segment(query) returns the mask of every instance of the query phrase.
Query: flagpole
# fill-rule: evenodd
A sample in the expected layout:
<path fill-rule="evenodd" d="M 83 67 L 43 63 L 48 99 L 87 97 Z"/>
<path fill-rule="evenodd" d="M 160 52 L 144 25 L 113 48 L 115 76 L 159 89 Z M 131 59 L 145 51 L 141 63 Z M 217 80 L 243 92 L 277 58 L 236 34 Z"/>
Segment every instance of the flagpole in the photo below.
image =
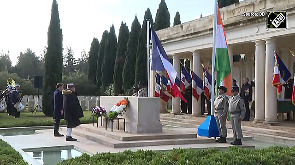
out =
<path fill-rule="evenodd" d="M 146 44 L 147 48 L 147 73 L 148 89 L 148 97 L 152 96 L 150 94 L 150 80 L 149 82 L 150 76 L 150 67 L 149 63 L 150 51 L 150 44 L 149 35 L 150 37 L 149 33 L 150 29 L 149 30 L 150 26 L 149 24 L 150 24 L 149 20 L 147 20 L 147 46 Z"/>
<path fill-rule="evenodd" d="M 214 0 L 215 5 L 214 6 L 214 11 L 213 28 L 213 43 L 212 60 L 212 79 L 211 96 L 211 115 L 215 114 L 214 113 L 214 98 L 215 90 L 214 92 L 215 82 L 215 56 L 216 50 L 215 45 L 216 33 L 217 17 L 217 0 Z"/>

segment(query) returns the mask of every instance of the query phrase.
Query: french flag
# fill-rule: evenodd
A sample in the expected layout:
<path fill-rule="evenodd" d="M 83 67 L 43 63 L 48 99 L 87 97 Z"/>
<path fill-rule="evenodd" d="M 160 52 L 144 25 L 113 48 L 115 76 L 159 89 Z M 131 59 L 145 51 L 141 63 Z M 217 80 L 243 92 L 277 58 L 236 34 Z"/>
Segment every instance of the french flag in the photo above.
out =
<path fill-rule="evenodd" d="M 178 97 L 182 99 L 183 101 L 187 102 L 176 85 L 175 82 L 177 75 L 177 73 L 170 62 L 168 57 L 159 40 L 157 35 L 151 26 L 152 40 L 152 58 L 151 69 L 157 71 L 166 71 L 167 74 L 171 84 L 172 90 L 173 92 L 175 97 Z"/>
<path fill-rule="evenodd" d="M 188 73 L 183 65 L 182 67 L 182 69 L 181 76 L 182 80 L 185 87 L 186 88 L 188 88 L 190 86 L 192 79 L 190 73 L 189 75 L 189 71 Z"/>
<path fill-rule="evenodd" d="M 207 98 L 208 99 L 210 98 L 210 94 L 212 85 L 212 79 L 211 75 L 205 67 L 203 65 L 204 79 L 204 94 Z"/>
<path fill-rule="evenodd" d="M 192 85 L 192 92 L 194 97 L 197 101 L 199 100 L 199 96 L 200 96 L 203 90 L 203 82 L 192 70 L 191 74 L 192 72 L 192 80 L 193 78 Z"/>
<path fill-rule="evenodd" d="M 181 81 L 183 80 L 181 80 L 177 77 L 176 76 L 175 83 L 180 91 L 185 92 L 185 87 L 183 82 Z"/>
<path fill-rule="evenodd" d="M 160 97 L 161 88 L 160 83 L 160 79 L 161 77 L 157 72 L 155 76 L 156 78 L 155 93 L 155 97 Z"/>
<path fill-rule="evenodd" d="M 166 91 L 168 94 L 169 95 L 172 97 L 174 97 L 174 93 L 172 92 L 170 83 L 168 79 L 166 77 L 162 76 L 161 78 L 162 82 L 162 84 L 166 89 L 165 93 Z"/>

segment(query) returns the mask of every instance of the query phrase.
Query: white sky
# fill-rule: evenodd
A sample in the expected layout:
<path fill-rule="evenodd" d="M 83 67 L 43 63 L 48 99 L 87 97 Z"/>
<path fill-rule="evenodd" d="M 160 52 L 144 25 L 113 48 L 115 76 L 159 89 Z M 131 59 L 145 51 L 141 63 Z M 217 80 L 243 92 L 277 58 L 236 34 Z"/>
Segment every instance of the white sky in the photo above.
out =
<path fill-rule="evenodd" d="M 127 23 L 129 30 L 131 29 L 131 24 L 135 16 L 137 16 L 142 25 L 144 14 L 147 8 L 150 8 L 154 20 L 160 1 L 161 0 L 57 0 L 59 9 L 59 13 L 63 37 L 63 48 L 71 47 L 75 54 L 75 58 L 79 58 L 82 50 L 89 52 L 90 46 L 94 36 L 100 40 L 104 30 L 109 30 L 110 26 L 114 23 L 117 37 L 121 22 L 122 21 Z M 52 0 L 0 0 L 0 51 L 9 52 L 13 65 L 15 65 L 20 52 L 24 52 L 28 48 L 32 49 L 38 57 L 47 45 L 47 35 L 51 14 L 51 10 Z M 172 26 L 176 11 L 180 11 L 181 23 L 186 22 L 200 17 L 201 12 L 203 16 L 213 14 L 214 0 L 166 0 L 171 19 L 170 22 Z"/>

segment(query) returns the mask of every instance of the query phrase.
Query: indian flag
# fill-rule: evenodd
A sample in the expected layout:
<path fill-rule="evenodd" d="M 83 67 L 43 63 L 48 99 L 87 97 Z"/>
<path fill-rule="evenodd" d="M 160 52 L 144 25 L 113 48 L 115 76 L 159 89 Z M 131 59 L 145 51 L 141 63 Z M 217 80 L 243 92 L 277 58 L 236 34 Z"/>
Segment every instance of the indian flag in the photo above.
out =
<path fill-rule="evenodd" d="M 217 86 L 224 86 L 228 89 L 227 91 L 227 95 L 230 95 L 231 83 L 231 71 L 229 55 L 228 50 L 227 42 L 225 33 L 221 17 L 217 2 L 215 2 L 216 7 L 214 22 L 215 26 L 214 31 L 214 40 L 215 60 L 215 69 L 217 73 L 217 81 L 216 79 Z"/>

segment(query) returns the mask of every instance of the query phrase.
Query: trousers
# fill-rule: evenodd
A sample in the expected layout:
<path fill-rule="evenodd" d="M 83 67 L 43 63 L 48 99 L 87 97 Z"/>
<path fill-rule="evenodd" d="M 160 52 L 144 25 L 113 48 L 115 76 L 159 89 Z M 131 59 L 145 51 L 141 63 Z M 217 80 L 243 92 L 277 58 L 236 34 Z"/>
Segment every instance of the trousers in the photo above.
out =
<path fill-rule="evenodd" d="M 234 114 L 236 115 L 231 115 L 230 118 L 231 124 L 232 126 L 234 139 L 242 139 L 243 135 L 242 136 L 241 121 L 239 121 L 239 115 Z"/>
<path fill-rule="evenodd" d="M 227 137 L 227 133 L 226 122 L 226 116 L 223 116 L 223 118 L 221 117 L 222 113 L 217 112 L 216 114 L 215 112 L 215 117 L 217 122 L 218 130 L 219 128 L 219 133 L 220 137 Z"/>

